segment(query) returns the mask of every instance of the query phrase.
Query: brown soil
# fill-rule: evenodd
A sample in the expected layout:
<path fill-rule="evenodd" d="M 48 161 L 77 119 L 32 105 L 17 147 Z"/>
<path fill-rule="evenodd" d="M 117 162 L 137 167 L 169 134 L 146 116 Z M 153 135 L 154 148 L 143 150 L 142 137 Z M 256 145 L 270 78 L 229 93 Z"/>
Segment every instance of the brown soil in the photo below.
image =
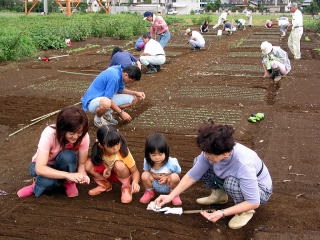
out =
<path fill-rule="evenodd" d="M 259 54 L 259 46 L 262 40 L 267 40 L 288 50 L 286 39 L 280 40 L 277 30 L 268 31 L 257 27 L 218 38 L 213 33 L 205 35 L 208 44 L 205 50 L 195 52 L 182 45 L 186 40 L 182 30 L 177 25 L 170 46 L 166 48 L 168 59 L 161 72 L 151 75 L 144 74 L 141 81 L 127 87 L 146 92 L 146 99 L 134 108 L 127 110 L 135 119 L 129 123 L 122 123 L 118 126 L 128 140 L 130 149 L 140 170 L 142 169 L 144 141 L 147 135 L 155 131 L 165 133 L 171 146 L 171 155 L 178 158 L 185 174 L 192 165 L 193 159 L 199 152 L 195 144 L 195 136 L 198 125 L 210 117 L 235 126 L 237 140 L 258 152 L 270 170 L 274 184 L 274 193 L 269 203 L 259 208 L 248 225 L 238 230 L 231 230 L 227 226 L 230 216 L 214 224 L 205 220 L 200 214 L 178 215 L 167 215 L 147 211 L 146 206 L 139 203 L 142 191 L 134 196 L 132 204 L 120 204 L 120 186 L 115 186 L 113 191 L 91 198 L 86 192 L 94 186 L 79 186 L 80 196 L 70 200 L 62 193 L 19 199 L 16 194 L 17 190 L 31 181 L 27 168 L 36 149 L 40 134 L 44 127 L 55 120 L 55 115 L 35 124 L 8 138 L 8 135 L 30 124 L 32 119 L 60 109 L 65 106 L 77 103 L 96 74 L 106 68 L 110 58 L 110 51 L 115 44 L 133 52 L 132 44 L 126 45 L 129 41 L 117 41 L 113 39 L 89 39 L 85 42 L 73 43 L 72 49 L 98 43 L 100 46 L 46 62 L 35 60 L 0 64 L 1 104 L 0 114 L 1 170 L 0 188 L 9 194 L 0 197 L 0 239 L 193 239 L 320 239 L 319 206 L 320 202 L 319 121 L 320 100 L 319 96 L 319 54 L 313 49 L 319 46 L 319 36 L 310 32 L 304 33 L 311 37 L 311 42 L 302 41 L 302 61 L 292 61 L 293 72 L 281 80 L 281 86 L 275 87 L 269 79 L 262 78 L 261 58 Z M 184 209 L 201 209 L 194 200 L 209 193 L 200 182 L 181 195 Z M 249 123 L 247 119 L 251 113 L 264 112 L 267 118 L 258 123 Z M 65 50 L 44 52 L 42 56 L 53 56 L 65 54 Z M 96 130 L 92 124 L 90 135 L 93 142 Z M 231 202 L 223 206 L 211 206 L 216 209 L 232 206 Z M 93 116 L 88 113 L 91 123 Z"/>

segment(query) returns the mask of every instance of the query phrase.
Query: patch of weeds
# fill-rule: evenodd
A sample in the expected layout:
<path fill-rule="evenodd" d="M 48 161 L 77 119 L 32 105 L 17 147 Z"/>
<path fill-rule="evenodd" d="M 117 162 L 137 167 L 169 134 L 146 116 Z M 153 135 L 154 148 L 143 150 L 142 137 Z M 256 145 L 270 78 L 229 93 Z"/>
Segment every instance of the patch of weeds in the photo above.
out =
<path fill-rule="evenodd" d="M 310 42 L 311 40 L 309 36 L 305 36 L 305 40 L 306 42 Z"/>
<path fill-rule="evenodd" d="M 320 48 L 316 48 L 314 49 L 319 55 L 320 53 Z"/>

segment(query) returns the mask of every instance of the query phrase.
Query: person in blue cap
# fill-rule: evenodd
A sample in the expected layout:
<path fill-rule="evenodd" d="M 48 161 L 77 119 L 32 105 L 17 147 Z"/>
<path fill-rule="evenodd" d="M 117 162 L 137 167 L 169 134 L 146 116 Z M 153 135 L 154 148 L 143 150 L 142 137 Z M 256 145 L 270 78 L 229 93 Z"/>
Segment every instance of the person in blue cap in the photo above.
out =
<path fill-rule="evenodd" d="M 167 45 L 170 40 L 171 36 L 168 26 L 164 19 L 160 16 L 157 16 L 152 13 L 153 12 L 147 11 L 144 14 L 144 20 L 146 20 L 150 22 L 151 23 L 150 28 L 150 34 L 151 38 L 156 39 L 156 36 L 159 35 L 159 39 L 158 40 L 161 45 L 163 48 Z"/>

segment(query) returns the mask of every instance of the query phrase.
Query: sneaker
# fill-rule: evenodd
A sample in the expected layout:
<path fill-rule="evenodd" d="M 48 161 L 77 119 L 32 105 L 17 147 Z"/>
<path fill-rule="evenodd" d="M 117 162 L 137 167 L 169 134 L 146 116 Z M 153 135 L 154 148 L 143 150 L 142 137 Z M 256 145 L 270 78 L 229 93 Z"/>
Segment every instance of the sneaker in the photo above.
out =
<path fill-rule="evenodd" d="M 113 117 L 111 113 L 112 112 L 107 112 L 103 117 L 107 122 L 109 125 L 117 125 L 118 123 L 119 122 L 115 119 Z"/>
<path fill-rule="evenodd" d="M 219 204 L 223 204 L 228 202 L 228 195 L 221 189 L 213 189 L 211 194 L 209 196 L 201 198 L 196 199 L 196 202 L 199 204 L 204 205 Z"/>
<path fill-rule="evenodd" d="M 76 186 L 76 183 L 75 182 L 67 181 L 64 184 L 64 185 L 66 193 L 67 196 L 70 197 L 77 197 L 78 195 L 78 190 Z"/>
<path fill-rule="evenodd" d="M 174 206 L 178 206 L 182 205 L 182 202 L 180 197 L 178 196 L 180 195 L 177 196 L 172 199 L 172 203 Z"/>
<path fill-rule="evenodd" d="M 146 74 L 150 74 L 155 73 L 157 72 L 157 68 L 154 66 L 150 64 L 149 66 L 148 64 L 148 71 L 147 69 Z"/>
<path fill-rule="evenodd" d="M 155 191 L 153 190 L 146 190 L 143 195 L 140 199 L 140 203 L 147 204 L 153 199 L 155 195 Z"/>
<path fill-rule="evenodd" d="M 160 65 L 155 65 L 155 68 L 157 69 L 157 73 L 158 72 L 161 70 Z"/>
<path fill-rule="evenodd" d="M 238 214 L 237 214 L 229 221 L 228 226 L 232 229 L 238 229 L 244 226 L 250 221 L 253 216 L 253 215 L 255 212 L 254 210 L 250 210 L 250 211 L 245 212 Z"/>
<path fill-rule="evenodd" d="M 24 187 L 19 190 L 18 189 L 17 195 L 21 198 L 29 197 L 30 196 L 34 195 L 34 189 L 35 183 L 32 184 Z"/>
<path fill-rule="evenodd" d="M 94 126 L 97 126 L 95 127 L 100 128 L 102 126 L 107 126 L 109 125 L 107 121 L 102 117 L 97 117 L 99 116 L 95 115 L 94 120 Z"/>
<path fill-rule="evenodd" d="M 132 200 L 131 186 L 124 186 L 126 187 L 122 187 L 121 190 L 121 202 L 124 203 L 130 203 Z"/>

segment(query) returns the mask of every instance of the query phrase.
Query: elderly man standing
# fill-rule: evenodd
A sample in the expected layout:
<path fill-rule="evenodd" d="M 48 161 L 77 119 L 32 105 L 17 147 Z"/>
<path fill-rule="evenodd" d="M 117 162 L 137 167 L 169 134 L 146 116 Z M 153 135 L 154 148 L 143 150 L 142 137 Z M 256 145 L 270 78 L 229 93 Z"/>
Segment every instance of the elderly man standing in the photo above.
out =
<path fill-rule="evenodd" d="M 151 74 L 160 71 L 160 65 L 164 64 L 166 59 L 165 53 L 163 48 L 160 43 L 150 37 L 149 33 L 144 33 L 142 36 L 143 41 L 145 44 L 144 50 L 140 57 L 140 61 L 143 65 L 147 66 L 148 70 L 147 70 L 146 74 Z"/>
<path fill-rule="evenodd" d="M 290 12 L 292 13 L 292 17 L 291 32 L 288 39 L 288 46 L 291 52 L 294 56 L 294 59 L 298 60 L 301 59 L 300 45 L 300 41 L 303 33 L 303 16 L 301 12 L 298 8 L 298 6 L 296 2 L 292 2 L 290 6 Z"/>
<path fill-rule="evenodd" d="M 157 16 L 152 13 L 153 12 L 148 11 L 144 13 L 144 20 L 151 22 L 150 30 L 150 34 L 151 38 L 156 38 L 156 35 L 159 35 L 159 42 L 163 48 L 167 45 L 170 40 L 171 36 L 168 26 L 164 19 L 160 16 Z"/>

